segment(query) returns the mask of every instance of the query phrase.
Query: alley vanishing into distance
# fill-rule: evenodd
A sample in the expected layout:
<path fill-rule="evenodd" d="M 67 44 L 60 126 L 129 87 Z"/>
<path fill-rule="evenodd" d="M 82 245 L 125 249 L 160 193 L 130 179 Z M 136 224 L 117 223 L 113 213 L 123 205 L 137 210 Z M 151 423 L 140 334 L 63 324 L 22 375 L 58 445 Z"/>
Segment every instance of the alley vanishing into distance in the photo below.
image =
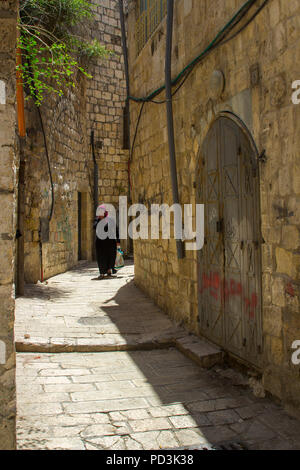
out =
<path fill-rule="evenodd" d="M 134 265 L 129 261 L 116 278 L 92 281 L 98 274 L 95 264 L 82 263 L 72 270 L 49 279 L 46 283 L 26 286 L 25 296 L 17 299 L 15 330 L 17 351 L 17 449 L 129 449 L 161 449 L 224 443 L 240 443 L 248 449 L 300 449 L 300 422 L 290 416 L 272 400 L 255 396 L 248 384 L 250 378 L 222 364 L 221 351 L 186 333 L 184 329 L 175 325 L 134 285 Z"/>
<path fill-rule="evenodd" d="M 108 449 L 146 449 L 219 448 L 300 450 L 300 180 L 299 149 L 300 121 L 300 0 L 8 0 L 0 1 L 0 310 L 0 449 Z M 119 246 L 127 263 L 114 278 L 97 279 L 123 266 Z M 115 217 L 119 234 L 112 234 L 108 221 Z M 100 228 L 107 229 L 110 240 L 102 240 Z"/>

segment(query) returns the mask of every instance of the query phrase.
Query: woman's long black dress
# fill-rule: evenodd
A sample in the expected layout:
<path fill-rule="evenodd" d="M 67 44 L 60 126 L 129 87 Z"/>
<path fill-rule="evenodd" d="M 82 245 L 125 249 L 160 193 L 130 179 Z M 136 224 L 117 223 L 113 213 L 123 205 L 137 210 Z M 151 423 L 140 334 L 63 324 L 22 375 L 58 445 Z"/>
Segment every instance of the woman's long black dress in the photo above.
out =
<path fill-rule="evenodd" d="M 98 238 L 96 233 L 96 251 L 97 261 L 100 273 L 100 275 L 106 274 L 109 270 L 113 271 L 115 264 L 116 255 L 117 249 L 117 243 L 120 243 L 118 229 L 118 228 L 115 224 L 116 234 L 116 238 L 114 239 L 109 238 L 107 234 L 107 239 L 102 239 Z M 94 229 L 96 229 L 98 224 L 101 220 L 95 219 L 94 225 Z M 108 233 L 108 221 L 103 230 Z"/>

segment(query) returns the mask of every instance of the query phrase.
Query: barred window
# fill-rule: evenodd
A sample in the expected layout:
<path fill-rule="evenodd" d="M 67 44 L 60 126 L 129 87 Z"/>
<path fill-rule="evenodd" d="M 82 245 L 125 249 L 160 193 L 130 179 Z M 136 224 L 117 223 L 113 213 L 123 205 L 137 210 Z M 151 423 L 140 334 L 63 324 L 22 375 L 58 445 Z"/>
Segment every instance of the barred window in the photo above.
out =
<path fill-rule="evenodd" d="M 136 33 L 137 51 L 138 55 L 152 34 L 161 22 L 166 14 L 166 0 L 138 0 L 138 12 L 139 16 L 136 25 Z"/>

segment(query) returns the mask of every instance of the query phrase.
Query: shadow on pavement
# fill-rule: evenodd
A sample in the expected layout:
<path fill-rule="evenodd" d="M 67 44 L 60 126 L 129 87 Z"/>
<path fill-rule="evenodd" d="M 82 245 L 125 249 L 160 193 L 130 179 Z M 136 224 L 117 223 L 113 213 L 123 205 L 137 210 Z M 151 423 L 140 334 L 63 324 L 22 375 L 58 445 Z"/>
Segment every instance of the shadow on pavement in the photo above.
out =
<path fill-rule="evenodd" d="M 47 284 L 43 284 L 39 283 L 40 284 L 29 284 L 25 285 L 25 289 L 24 294 L 22 297 L 32 299 L 49 300 L 54 299 L 65 298 L 69 297 L 70 293 L 66 290 L 66 291 L 60 288 L 49 286 Z"/>
<path fill-rule="evenodd" d="M 68 321 L 67 326 L 71 331 L 80 324 L 79 334 L 85 333 L 83 340 L 90 341 L 92 346 L 95 335 L 107 333 L 107 337 L 121 336 L 122 344 L 109 338 L 111 351 L 118 351 L 118 344 L 127 345 L 131 350 L 125 351 L 136 368 L 115 367 L 111 373 L 116 381 L 132 381 L 131 385 L 126 393 L 130 397 L 141 401 L 144 397 L 149 404 L 144 407 L 150 409 L 152 418 L 160 418 L 158 424 L 145 422 L 143 431 L 162 429 L 180 433 L 180 442 L 185 442 L 189 445 L 214 444 L 226 441 L 246 443 L 249 449 L 282 449 L 299 448 L 299 442 L 294 444 L 300 432 L 300 425 L 298 421 L 288 416 L 282 409 L 267 398 L 263 399 L 256 398 L 242 380 L 234 380 L 225 367 L 215 367 L 209 370 L 202 368 L 171 345 L 171 340 L 175 330 L 169 318 L 134 283 L 134 275 L 120 272 L 115 279 L 106 280 L 101 288 L 86 292 L 90 285 L 94 286 L 87 277 L 95 276 L 96 264 L 81 264 L 64 274 L 62 278 L 52 278 L 51 287 L 43 284 L 31 285 L 26 286 L 25 297 L 44 300 L 67 299 L 57 303 L 60 309 L 77 307 Z M 48 341 L 48 324 L 41 321 L 41 336 L 45 333 Z M 119 290 L 114 281 L 123 277 L 128 279 L 121 282 Z M 79 291 L 80 295 L 72 307 L 72 296 Z M 55 317 L 56 303 L 51 301 L 51 311 Z M 117 390 L 117 398 L 123 399 L 124 395 Z M 133 265 L 132 260 L 127 260 L 126 265 Z M 104 352 L 99 354 L 99 367 L 101 364 L 101 356 Z M 163 343 L 158 338 L 168 338 Z M 60 327 L 53 322 L 58 332 Z M 65 316 L 63 311 L 58 318 Z M 104 372 L 110 374 L 109 368 Z"/>
<path fill-rule="evenodd" d="M 195 442 L 195 433 L 200 431 L 198 445 L 208 442 L 212 444 L 229 441 L 242 443 L 244 447 L 255 448 L 263 448 L 276 434 L 269 426 L 259 421 L 260 416 L 266 418 L 269 413 L 268 408 L 276 406 L 267 399 L 259 399 L 253 396 L 249 388 L 245 387 L 245 383 L 233 383 L 232 379 L 218 374 L 213 367 L 211 370 L 203 369 L 176 349 L 170 348 L 144 351 L 128 351 L 129 355 L 142 374 L 141 378 L 134 381 L 137 386 L 150 386 L 155 393 L 153 398 L 147 398 L 153 407 L 162 406 L 166 413 L 168 407 L 178 412 L 178 416 L 172 417 L 175 428 L 186 430 L 187 438 L 190 434 L 191 441 Z M 151 333 L 156 334 L 162 326 L 160 318 L 163 314 L 156 314 L 158 323 L 156 328 L 155 322 L 149 322 L 149 312 L 153 311 L 153 316 L 157 310 L 152 301 L 136 288 L 133 280 L 118 290 L 117 294 L 102 304 L 101 308 L 117 327 L 121 335 L 130 342 L 131 334 Z M 242 419 L 243 412 L 247 419 Z"/>

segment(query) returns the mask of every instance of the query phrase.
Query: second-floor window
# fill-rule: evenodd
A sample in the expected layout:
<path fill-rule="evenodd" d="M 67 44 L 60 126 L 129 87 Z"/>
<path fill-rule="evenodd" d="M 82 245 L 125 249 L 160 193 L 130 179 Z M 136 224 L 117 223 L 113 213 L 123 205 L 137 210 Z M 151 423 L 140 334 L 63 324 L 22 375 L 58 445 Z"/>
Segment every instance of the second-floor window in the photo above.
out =
<path fill-rule="evenodd" d="M 148 1 L 146 0 L 139 0 L 139 10 L 141 15 L 144 11 L 148 10 L 147 9 L 147 3 L 149 3 L 149 0 Z"/>
<path fill-rule="evenodd" d="M 138 0 L 138 17 L 136 25 L 137 54 L 139 54 L 141 50 L 157 27 L 160 24 L 166 13 L 166 0 Z"/>

